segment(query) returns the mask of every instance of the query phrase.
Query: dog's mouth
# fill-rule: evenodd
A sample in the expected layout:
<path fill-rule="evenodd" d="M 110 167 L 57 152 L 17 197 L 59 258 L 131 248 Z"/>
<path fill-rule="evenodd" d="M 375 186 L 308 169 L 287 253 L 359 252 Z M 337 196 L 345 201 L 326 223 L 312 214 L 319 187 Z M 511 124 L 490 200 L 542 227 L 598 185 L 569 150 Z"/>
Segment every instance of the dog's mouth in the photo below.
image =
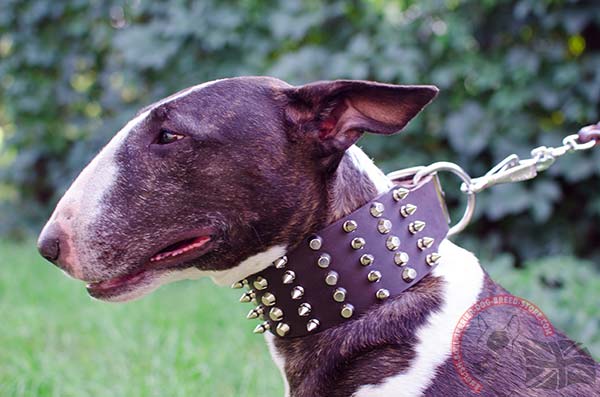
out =
<path fill-rule="evenodd" d="M 130 300 L 146 294 L 156 288 L 158 280 L 172 272 L 182 264 L 196 259 L 205 254 L 211 249 L 213 238 L 209 235 L 201 235 L 182 239 L 170 244 L 153 254 L 142 269 L 127 274 L 96 282 L 87 284 L 88 293 L 93 297 L 101 300 L 118 301 Z"/>

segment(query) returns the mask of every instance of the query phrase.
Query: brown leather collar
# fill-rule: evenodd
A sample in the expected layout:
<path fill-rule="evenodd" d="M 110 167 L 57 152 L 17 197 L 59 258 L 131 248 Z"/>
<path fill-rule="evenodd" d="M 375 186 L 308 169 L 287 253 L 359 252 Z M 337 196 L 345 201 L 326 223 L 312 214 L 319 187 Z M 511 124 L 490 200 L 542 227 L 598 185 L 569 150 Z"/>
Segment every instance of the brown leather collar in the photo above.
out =
<path fill-rule="evenodd" d="M 400 183 L 388 192 L 369 202 L 352 213 L 307 238 L 296 248 L 264 270 L 234 284 L 233 288 L 251 288 L 241 297 L 241 302 L 253 302 L 259 306 L 249 311 L 248 318 L 260 318 L 265 321 L 256 327 L 255 332 L 262 333 L 268 330 L 279 337 L 297 337 L 313 334 L 359 317 L 372 306 L 398 295 L 417 283 L 435 267 L 439 259 L 437 248 L 448 232 L 448 218 L 437 180 L 434 176 L 415 186 Z"/>

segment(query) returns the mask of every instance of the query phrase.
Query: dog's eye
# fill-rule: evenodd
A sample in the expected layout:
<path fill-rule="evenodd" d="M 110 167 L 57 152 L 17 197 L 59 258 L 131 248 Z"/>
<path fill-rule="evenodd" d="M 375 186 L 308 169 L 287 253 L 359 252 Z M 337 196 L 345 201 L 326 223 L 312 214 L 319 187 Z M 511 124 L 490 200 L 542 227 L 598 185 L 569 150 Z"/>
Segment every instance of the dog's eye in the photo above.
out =
<path fill-rule="evenodd" d="M 184 138 L 184 135 L 176 133 L 167 129 L 162 128 L 160 131 L 158 138 L 156 142 L 157 144 L 164 145 L 169 144 Z"/>

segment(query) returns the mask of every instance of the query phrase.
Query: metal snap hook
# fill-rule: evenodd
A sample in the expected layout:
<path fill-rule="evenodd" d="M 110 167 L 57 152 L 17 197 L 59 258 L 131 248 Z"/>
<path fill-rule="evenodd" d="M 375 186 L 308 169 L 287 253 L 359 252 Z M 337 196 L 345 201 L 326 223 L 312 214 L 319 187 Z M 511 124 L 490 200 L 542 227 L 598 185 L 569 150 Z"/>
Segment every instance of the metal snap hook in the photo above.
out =
<path fill-rule="evenodd" d="M 413 178 L 413 183 L 417 184 L 425 177 L 440 172 L 449 172 L 459 177 L 462 181 L 464 185 L 468 187 L 472 185 L 472 179 L 469 174 L 456 164 L 448 162 L 437 162 L 428 166 L 418 169 Z M 473 217 L 476 205 L 476 199 L 475 192 L 472 192 L 469 188 L 465 192 L 467 195 L 467 205 L 464 213 L 460 221 L 449 229 L 448 233 L 448 237 L 451 237 L 463 231 L 468 225 Z"/>

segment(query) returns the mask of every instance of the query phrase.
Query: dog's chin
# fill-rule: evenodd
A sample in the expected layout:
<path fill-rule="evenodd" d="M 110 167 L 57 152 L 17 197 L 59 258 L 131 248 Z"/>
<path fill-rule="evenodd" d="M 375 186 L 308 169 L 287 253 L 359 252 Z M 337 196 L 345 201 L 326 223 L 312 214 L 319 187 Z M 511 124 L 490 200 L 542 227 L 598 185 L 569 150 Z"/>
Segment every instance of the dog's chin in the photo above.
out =
<path fill-rule="evenodd" d="M 137 299 L 152 292 L 166 282 L 160 282 L 168 276 L 168 271 L 150 270 L 143 270 L 138 272 L 98 282 L 88 284 L 86 288 L 90 296 L 96 299 L 111 302 L 122 302 Z"/>
<path fill-rule="evenodd" d="M 164 284 L 183 279 L 195 279 L 203 276 L 205 272 L 197 269 L 190 264 L 208 252 L 211 248 L 211 238 L 207 236 L 203 236 L 185 239 L 170 245 L 153 254 L 145 266 L 132 272 L 88 284 L 87 289 L 90 296 L 96 299 L 111 302 L 123 302 L 140 298 L 152 292 Z"/>
<path fill-rule="evenodd" d="M 149 294 L 157 289 L 161 286 L 176 281 L 188 279 L 197 279 L 206 276 L 207 272 L 198 269 L 194 267 L 190 267 L 182 269 L 174 269 L 152 270 L 134 274 L 130 276 L 123 276 L 119 283 L 114 283 L 115 280 L 103 282 L 107 284 L 96 283 L 88 284 L 87 287 L 88 294 L 92 297 L 99 300 L 109 302 L 123 302 L 135 300 Z M 113 285 L 108 285 L 108 282 L 113 282 Z"/>

